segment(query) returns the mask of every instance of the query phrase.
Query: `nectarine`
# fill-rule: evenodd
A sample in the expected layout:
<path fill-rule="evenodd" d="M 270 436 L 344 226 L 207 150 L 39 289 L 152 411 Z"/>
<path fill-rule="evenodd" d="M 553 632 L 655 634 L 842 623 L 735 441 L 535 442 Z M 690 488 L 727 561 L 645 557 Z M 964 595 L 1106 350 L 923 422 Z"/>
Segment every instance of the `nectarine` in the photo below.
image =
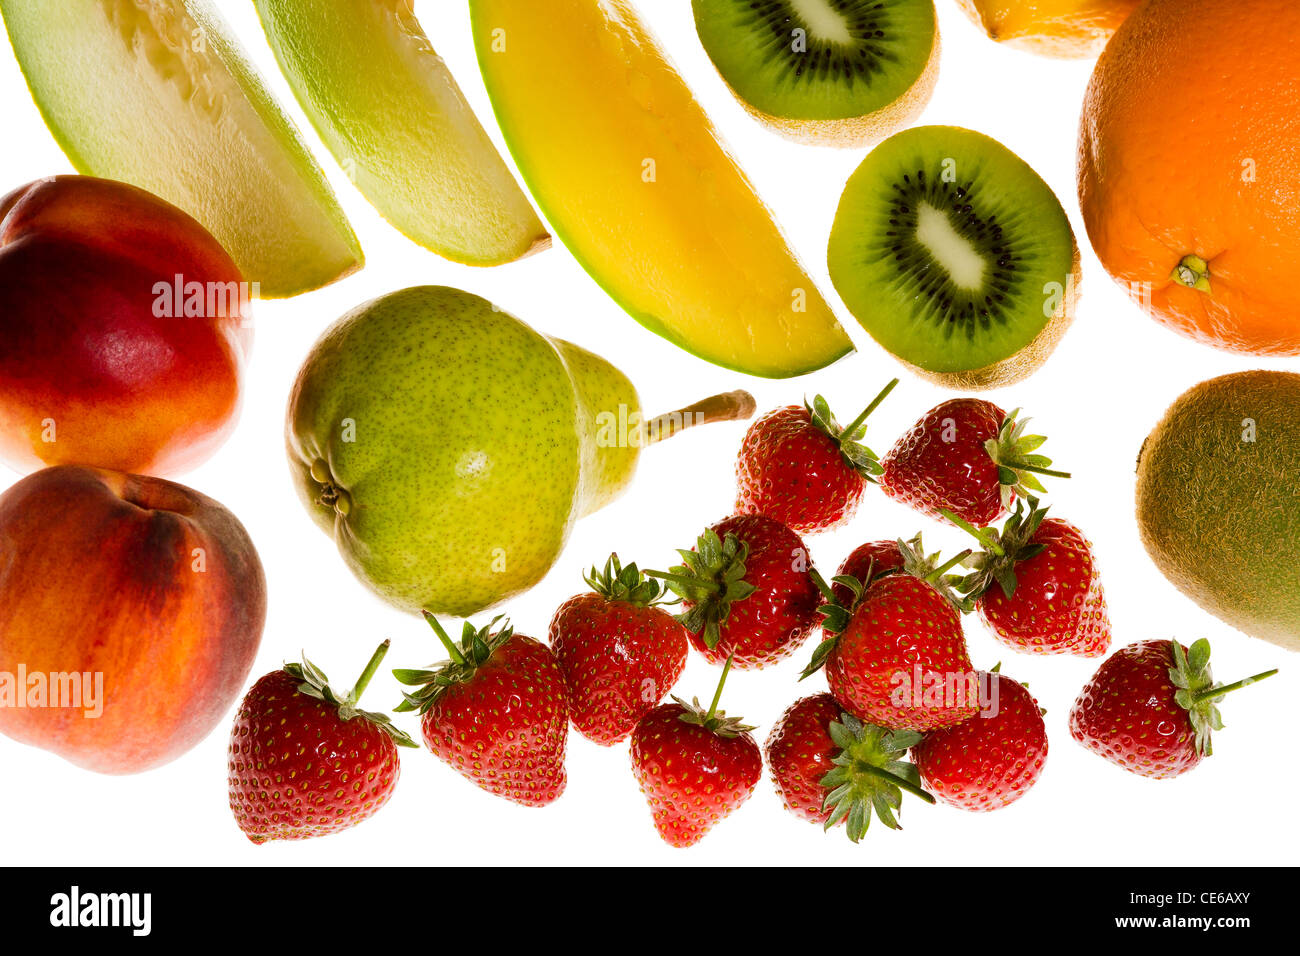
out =
<path fill-rule="evenodd" d="M 260 641 L 266 612 L 265 578 L 258 555 L 243 525 L 221 504 L 184 486 L 159 479 L 75 466 L 56 466 L 25 477 L 0 497 L 0 734 L 52 751 L 83 768 L 114 774 L 139 772 L 164 764 L 194 747 L 233 705 L 249 673 Z"/>
<path fill-rule="evenodd" d="M 25 473 L 48 464 L 72 463 L 148 474 L 171 474 L 196 466 L 216 450 L 234 426 L 239 404 L 241 374 L 252 333 L 245 314 L 252 294 L 229 255 L 200 224 L 178 208 L 134 186 L 89 177 L 59 176 L 24 185 L 0 200 L 0 404 L 0 460 Z"/>

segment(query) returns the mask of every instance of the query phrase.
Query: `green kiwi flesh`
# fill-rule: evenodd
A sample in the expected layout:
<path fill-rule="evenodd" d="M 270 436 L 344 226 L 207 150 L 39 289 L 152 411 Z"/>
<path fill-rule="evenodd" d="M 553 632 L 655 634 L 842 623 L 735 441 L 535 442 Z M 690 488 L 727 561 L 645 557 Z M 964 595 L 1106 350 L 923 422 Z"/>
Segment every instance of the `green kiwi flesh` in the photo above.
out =
<path fill-rule="evenodd" d="M 996 387 L 1026 377 L 1044 361 L 1072 319 L 1079 269 L 1078 249 L 1067 216 L 1052 190 L 1024 161 L 995 140 L 964 128 L 931 126 L 909 129 L 890 138 L 873 150 L 849 179 L 834 220 L 828 254 L 829 275 L 848 308 L 879 344 L 926 376 L 967 387 Z"/>
<path fill-rule="evenodd" d="M 692 0 L 699 38 L 723 78 L 742 101 L 767 116 L 795 120 L 839 120 L 870 115 L 903 98 L 926 74 L 938 44 L 933 0 Z"/>

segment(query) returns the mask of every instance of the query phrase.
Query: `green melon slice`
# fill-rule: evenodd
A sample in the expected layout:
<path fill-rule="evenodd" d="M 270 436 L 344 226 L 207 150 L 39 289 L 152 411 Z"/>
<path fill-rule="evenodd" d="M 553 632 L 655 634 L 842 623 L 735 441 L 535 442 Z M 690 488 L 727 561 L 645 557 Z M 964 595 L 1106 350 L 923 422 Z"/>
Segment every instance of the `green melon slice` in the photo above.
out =
<path fill-rule="evenodd" d="M 415 17 L 410 0 L 254 0 L 268 40 L 300 104 L 321 137 L 359 189 L 387 220 L 415 242 L 453 261 L 482 267 L 508 262 L 549 245 L 549 235 Z"/>
<path fill-rule="evenodd" d="M 317 288 L 356 270 L 364 262 L 360 246 L 322 173 L 294 125 L 272 99 L 251 63 L 207 0 L 0 0 L 0 8 L 12 45 L 44 120 L 78 172 L 135 184 L 175 204 L 202 222 L 227 249 L 249 282 L 258 282 L 262 297 L 282 297 Z"/>

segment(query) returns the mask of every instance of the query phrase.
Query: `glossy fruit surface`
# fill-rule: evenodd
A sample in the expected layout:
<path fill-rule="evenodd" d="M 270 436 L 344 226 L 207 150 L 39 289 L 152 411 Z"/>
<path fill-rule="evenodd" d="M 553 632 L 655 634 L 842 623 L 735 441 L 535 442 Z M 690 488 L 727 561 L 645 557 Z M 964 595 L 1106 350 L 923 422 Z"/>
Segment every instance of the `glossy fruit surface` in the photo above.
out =
<path fill-rule="evenodd" d="M 630 754 L 635 777 L 650 806 L 655 827 L 664 841 L 677 848 L 687 847 L 699 842 L 712 828 L 748 800 L 762 776 L 762 752 L 746 729 L 720 732 L 698 713 L 678 700 L 655 708 L 639 722 L 631 737 Z"/>
<path fill-rule="evenodd" d="M 787 377 L 822 368 L 851 351 L 851 343 L 711 122 L 628 0 L 550 0 L 545 4 L 498 0 L 471 0 L 470 9 L 479 64 L 502 131 L 524 179 L 557 235 L 597 282 L 638 322 L 697 356 L 725 367 L 765 377 Z"/>
<path fill-rule="evenodd" d="M 1064 58 L 1082 58 L 1098 55 L 1110 37 L 1142 0 L 957 0 L 958 4 L 993 40 L 1041 55 Z"/>
<path fill-rule="evenodd" d="M 133 186 L 89 177 L 57 176 L 22 186 L 0 200 L 0 335 L 7 345 L 0 352 L 0 460 L 24 473 L 51 463 L 91 465 L 134 473 L 173 474 L 200 465 L 227 439 L 237 420 L 244 367 L 252 339 L 247 289 L 235 264 L 210 233 L 183 211 Z"/>
<path fill-rule="evenodd" d="M 1290 290 L 1300 252 L 1300 157 L 1293 145 L 1300 140 L 1300 114 L 1289 105 L 1300 82 L 1294 39 L 1300 32 L 1300 6 L 1290 0 L 1148 0 L 1125 21 L 1097 63 L 1084 104 L 1079 146 L 1079 197 L 1088 235 L 1104 267 L 1153 317 L 1183 335 L 1220 348 L 1257 355 L 1300 354 L 1300 324 Z"/>
<path fill-rule="evenodd" d="M 108 774 L 136 773 L 166 764 L 193 748 L 219 723 L 237 699 L 260 645 L 266 610 L 266 582 L 258 554 L 242 524 L 219 503 L 186 487 L 158 479 L 72 466 L 55 466 L 24 478 L 1 495 L 0 499 L 0 673 L 40 675 L 51 675 L 68 675 L 58 692 L 65 706 L 15 706 L 0 693 L 0 733 L 53 752 L 80 767 Z"/>
<path fill-rule="evenodd" d="M 399 680 L 415 687 L 398 711 L 419 711 L 425 746 L 465 778 L 487 792 L 527 807 L 542 807 L 561 797 L 567 783 L 565 761 L 569 720 L 564 674 L 549 646 L 515 632 L 506 624 L 497 629 L 497 620 L 478 630 L 466 621 L 459 646 L 453 644 L 431 614 L 425 615 L 451 654 L 451 660 L 435 669 L 395 671 Z"/>
<path fill-rule="evenodd" d="M 988 683 L 988 705 L 973 717 L 955 726 L 930 732 L 912 750 L 924 787 L 940 801 L 965 810 L 980 812 L 1001 809 L 1021 798 L 1040 778 L 1049 749 L 1045 724 L 1037 702 L 1025 686 L 999 673 L 979 673 L 980 680 Z"/>
<path fill-rule="evenodd" d="M 777 521 L 760 515 L 735 515 L 715 524 L 702 535 L 692 551 L 679 551 L 686 563 L 669 570 L 668 586 L 682 598 L 682 619 L 693 647 L 712 663 L 719 664 L 733 657 L 736 669 L 754 669 L 770 666 L 792 655 L 816 627 L 819 592 L 812 578 L 809 553 L 799 536 Z"/>
<path fill-rule="evenodd" d="M 452 260 L 473 265 L 496 265 L 549 246 L 550 238 L 416 18 L 412 0 L 257 0 L 256 7 L 268 40 L 305 114 L 357 187 L 387 219 L 411 239 Z"/>
<path fill-rule="evenodd" d="M 0 9 L 16 56 L 47 126 L 79 173 L 135 184 L 178 206 L 209 229 L 264 297 L 286 297 L 330 283 L 361 267 L 362 251 L 324 176 L 297 129 L 269 93 L 257 71 L 210 0 L 103 2 L 96 0 L 3 0 Z"/>
<path fill-rule="evenodd" d="M 854 717 L 886 729 L 926 731 L 959 723 L 973 715 L 977 708 L 973 674 L 957 608 L 933 586 L 907 573 L 896 573 L 877 579 L 865 591 L 850 613 L 848 623 L 837 636 L 825 659 L 825 672 L 832 694 Z"/>
<path fill-rule="evenodd" d="M 356 686 L 345 696 L 336 696 L 325 675 L 305 658 L 261 677 L 247 693 L 236 714 L 228 750 L 228 787 L 231 810 L 242 831 L 255 845 L 274 840 L 300 840 L 329 835 L 356 826 L 382 809 L 392 797 L 401 772 L 397 746 L 417 746 L 384 715 L 357 710 L 358 699 L 387 651 L 388 641 L 382 644 Z"/>
<path fill-rule="evenodd" d="M 685 668 L 689 646 L 685 629 L 668 610 L 657 605 L 661 593 L 658 583 L 644 578 L 634 563 L 625 567 L 612 555 L 603 572 L 593 568 L 586 578 L 593 589 L 564 601 L 551 620 L 547 637 L 565 675 L 571 718 L 577 731 L 600 745 L 610 746 L 626 738 L 638 721 L 672 691 Z"/>

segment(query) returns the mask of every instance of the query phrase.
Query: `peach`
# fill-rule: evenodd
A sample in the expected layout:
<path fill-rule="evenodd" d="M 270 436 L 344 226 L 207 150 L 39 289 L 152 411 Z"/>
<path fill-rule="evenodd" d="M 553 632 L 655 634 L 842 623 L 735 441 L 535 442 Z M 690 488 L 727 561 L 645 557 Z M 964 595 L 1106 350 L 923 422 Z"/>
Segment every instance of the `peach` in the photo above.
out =
<path fill-rule="evenodd" d="M 22 473 L 51 464 L 80 464 L 138 473 L 172 474 L 193 468 L 213 453 L 233 429 L 239 408 L 241 376 L 252 333 L 246 315 L 251 294 L 232 259 L 204 227 L 176 207 L 134 186 L 83 176 L 58 176 L 25 185 L 0 200 L 0 399 L 0 459 Z"/>
<path fill-rule="evenodd" d="M 189 488 L 165 480 L 77 466 L 55 466 L 22 479 L 0 497 L 0 733 L 58 754 L 80 767 L 108 774 L 134 773 L 163 765 L 194 747 L 229 711 L 247 678 L 260 642 L 266 611 L 265 576 L 257 553 L 243 525 L 221 504 Z"/>

